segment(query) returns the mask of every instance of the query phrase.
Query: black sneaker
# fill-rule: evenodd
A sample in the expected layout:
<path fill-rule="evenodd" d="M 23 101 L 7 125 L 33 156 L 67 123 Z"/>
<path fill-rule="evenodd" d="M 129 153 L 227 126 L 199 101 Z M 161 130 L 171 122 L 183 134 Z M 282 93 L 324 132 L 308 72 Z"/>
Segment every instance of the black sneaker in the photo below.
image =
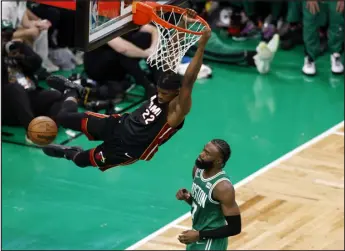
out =
<path fill-rule="evenodd" d="M 65 100 L 70 97 L 75 98 L 78 102 L 79 98 L 79 95 L 77 91 L 73 89 L 67 89 L 63 94 L 63 96 L 64 100 Z"/>
<path fill-rule="evenodd" d="M 91 101 L 85 104 L 85 108 L 88 110 L 97 112 L 103 109 L 108 109 L 112 104 L 111 100 L 99 100 L 95 101 Z"/>
<path fill-rule="evenodd" d="M 76 154 L 82 151 L 83 151 L 83 149 L 79 147 L 71 147 L 60 145 L 54 144 L 50 144 L 50 145 L 42 147 L 43 152 L 47 155 L 51 157 L 60 158 L 73 159 L 73 158 L 75 155 Z"/>
<path fill-rule="evenodd" d="M 81 85 L 77 84 L 62 76 L 54 75 L 52 75 L 48 77 L 46 81 L 47 81 L 48 86 L 61 92 L 61 93 L 65 93 L 66 90 L 71 89 L 76 90 L 80 98 L 83 99 L 85 95 L 87 92 L 86 88 Z"/>

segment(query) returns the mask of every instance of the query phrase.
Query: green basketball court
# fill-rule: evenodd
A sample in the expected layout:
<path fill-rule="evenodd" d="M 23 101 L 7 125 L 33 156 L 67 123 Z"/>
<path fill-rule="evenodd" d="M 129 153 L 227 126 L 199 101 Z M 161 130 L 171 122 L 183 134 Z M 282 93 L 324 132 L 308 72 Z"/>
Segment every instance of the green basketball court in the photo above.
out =
<path fill-rule="evenodd" d="M 11 143 L 2 143 L 2 248 L 11 250 L 26 249 L 38 250 L 47 249 L 69 250 L 124 249 L 180 216 L 188 211 L 188 207 L 175 199 L 175 192 L 182 187 L 191 188 L 191 171 L 195 160 L 205 143 L 214 138 L 226 139 L 232 147 L 232 157 L 225 168 L 234 183 L 239 181 L 296 147 L 316 136 L 344 119 L 344 77 L 331 75 L 328 53 L 317 61 L 318 75 L 313 78 L 302 76 L 301 71 L 303 60 L 303 47 L 290 51 L 278 51 L 269 75 L 259 75 L 255 69 L 205 62 L 213 67 L 213 79 L 197 81 L 193 95 L 193 107 L 183 129 L 160 149 L 151 162 L 138 162 L 133 165 L 111 169 L 104 173 L 92 168 L 79 169 L 72 162 L 47 157 L 39 149 Z M 89 142 L 85 136 L 80 136 L 67 144 L 92 148 L 98 142 Z M 23 129 L 2 128 L 15 134 L 11 140 L 25 144 Z M 57 141 L 62 142 L 71 137 L 61 128 Z M 257 43 L 253 41 L 246 45 L 252 48 Z"/>

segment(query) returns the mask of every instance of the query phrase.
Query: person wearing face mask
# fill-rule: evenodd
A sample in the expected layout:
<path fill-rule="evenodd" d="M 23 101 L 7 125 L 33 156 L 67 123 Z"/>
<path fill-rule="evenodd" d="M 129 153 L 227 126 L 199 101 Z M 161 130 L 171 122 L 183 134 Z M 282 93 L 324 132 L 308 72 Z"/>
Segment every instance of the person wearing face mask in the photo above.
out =
<path fill-rule="evenodd" d="M 227 250 L 229 236 L 238 235 L 241 231 L 241 217 L 240 210 L 235 200 L 235 191 L 233 186 L 228 177 L 223 169 L 231 154 L 231 149 L 228 143 L 221 139 L 215 139 L 206 144 L 206 145 L 197 159 L 192 173 L 193 177 L 193 183 L 191 193 L 184 188 L 178 190 L 176 197 L 179 200 L 183 200 L 191 206 L 192 226 L 193 229 L 184 231 L 179 235 L 178 240 L 182 243 L 187 245 L 185 250 Z"/>

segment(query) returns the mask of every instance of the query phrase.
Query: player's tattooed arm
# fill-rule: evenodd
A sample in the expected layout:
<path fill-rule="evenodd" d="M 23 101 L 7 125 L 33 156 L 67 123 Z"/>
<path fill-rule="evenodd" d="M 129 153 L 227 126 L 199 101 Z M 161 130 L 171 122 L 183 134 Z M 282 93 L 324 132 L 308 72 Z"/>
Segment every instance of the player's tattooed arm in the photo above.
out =
<path fill-rule="evenodd" d="M 182 80 L 182 83 L 180 91 L 177 102 L 176 111 L 181 115 L 185 115 L 190 112 L 191 104 L 191 96 L 193 87 L 196 80 L 199 72 L 202 65 L 205 47 L 211 35 L 211 29 L 206 29 L 200 39 L 198 44 L 198 48 L 187 69 Z"/>

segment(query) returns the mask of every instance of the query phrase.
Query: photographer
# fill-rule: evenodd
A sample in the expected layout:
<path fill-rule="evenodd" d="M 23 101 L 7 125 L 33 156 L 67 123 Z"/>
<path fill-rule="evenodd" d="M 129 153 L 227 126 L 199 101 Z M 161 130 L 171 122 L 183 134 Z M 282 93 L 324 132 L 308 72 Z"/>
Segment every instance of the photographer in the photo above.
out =
<path fill-rule="evenodd" d="M 30 122 L 37 116 L 50 116 L 53 120 L 64 107 L 64 101 L 71 97 L 71 93 L 63 94 L 55 90 L 45 90 L 37 85 L 37 81 L 33 74 L 40 66 L 43 60 L 27 45 L 19 40 L 12 40 L 13 30 L 5 26 L 2 30 L 2 37 L 1 56 L 2 64 L 2 96 L 4 107 L 2 121 L 3 125 L 14 126 L 22 126 L 27 130 Z M 77 110 L 77 102 L 67 107 L 72 112 Z"/>

